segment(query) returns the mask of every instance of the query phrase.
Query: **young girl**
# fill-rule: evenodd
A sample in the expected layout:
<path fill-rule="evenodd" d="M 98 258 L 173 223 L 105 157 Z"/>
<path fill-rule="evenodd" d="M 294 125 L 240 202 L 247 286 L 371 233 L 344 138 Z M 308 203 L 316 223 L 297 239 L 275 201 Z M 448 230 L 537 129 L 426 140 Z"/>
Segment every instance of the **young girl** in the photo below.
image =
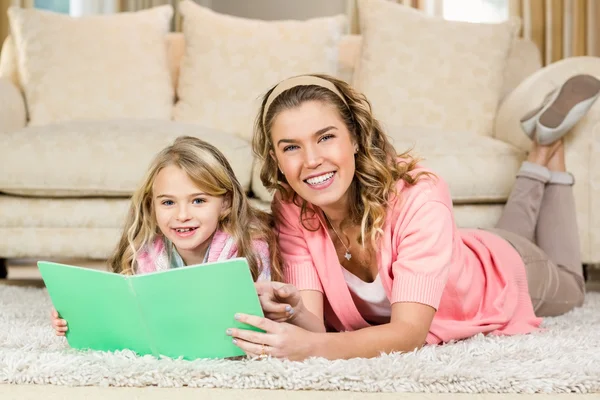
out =
<path fill-rule="evenodd" d="M 251 207 L 228 161 L 214 146 L 194 137 L 180 137 L 156 156 L 142 183 L 132 196 L 130 209 L 122 236 L 115 252 L 108 262 L 113 272 L 124 274 L 141 274 L 246 256 L 254 281 L 281 280 L 280 262 L 269 215 Z M 64 335 L 67 330 L 67 323 L 53 309 L 52 322 L 57 335 Z"/>
<path fill-rule="evenodd" d="M 265 95 L 257 122 L 253 149 L 265 160 L 260 177 L 266 187 L 276 190 L 273 207 L 287 286 L 275 283 L 258 284 L 266 318 L 238 314 L 239 320 L 267 331 L 263 333 L 231 328 L 232 340 L 249 355 L 283 357 L 298 360 L 313 356 L 331 358 L 374 357 L 384 352 L 411 351 L 425 344 L 436 344 L 467 338 L 478 333 L 512 335 L 537 331 L 543 316 L 560 315 L 584 303 L 584 286 L 573 193 L 573 176 L 566 172 L 562 136 L 584 115 L 600 92 L 598 79 L 580 75 L 570 80 L 537 111 L 524 119 L 526 127 L 535 126 L 533 149 L 521 168 L 496 230 L 458 229 L 454 219 L 451 196 L 444 179 L 421 166 L 407 152 L 398 156 L 373 114 L 366 98 L 342 81 L 330 77 L 309 75 L 291 78 L 278 84 Z"/>

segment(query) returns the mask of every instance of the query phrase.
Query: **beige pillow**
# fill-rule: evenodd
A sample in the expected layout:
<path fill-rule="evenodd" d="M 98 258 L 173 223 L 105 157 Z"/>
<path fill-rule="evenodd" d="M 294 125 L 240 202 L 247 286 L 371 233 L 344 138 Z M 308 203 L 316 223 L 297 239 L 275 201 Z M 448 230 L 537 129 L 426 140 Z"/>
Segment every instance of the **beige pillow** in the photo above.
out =
<path fill-rule="evenodd" d="M 19 73 L 26 96 L 31 125 L 42 125 L 54 122 L 78 119 L 137 118 L 170 119 L 173 105 L 173 88 L 168 68 L 165 37 L 169 29 L 173 10 L 171 6 L 163 6 L 139 12 L 75 18 L 69 16 L 40 10 L 11 7 L 8 12 L 17 54 Z"/>
<path fill-rule="evenodd" d="M 177 92 L 179 100 L 175 107 L 174 118 L 179 121 L 201 122 L 205 126 L 233 133 L 249 140 L 252 136 L 253 125 L 260 103 L 260 97 L 277 82 L 291 76 L 307 73 L 322 73 L 334 75 L 337 71 L 338 43 L 346 28 L 346 16 L 339 16 L 313 19 L 306 21 L 269 21 L 253 20 L 218 14 L 189 0 L 180 3 L 186 47 L 186 52 L 182 61 Z"/>
<path fill-rule="evenodd" d="M 363 40 L 361 54 L 354 80 L 355 87 L 366 95 L 372 104 L 375 116 L 387 124 L 399 126 L 419 126 L 471 132 L 482 135 L 491 135 L 493 122 L 502 88 L 504 71 L 512 44 L 519 26 L 519 20 L 496 24 L 480 24 L 451 21 L 430 17 L 412 8 L 384 0 L 359 0 L 359 14 Z"/>
<path fill-rule="evenodd" d="M 18 67 L 16 57 L 14 42 L 13 38 L 9 35 L 4 41 L 4 43 L 0 52 L 0 78 L 6 78 L 10 80 L 19 90 L 22 90 L 18 73 Z"/>

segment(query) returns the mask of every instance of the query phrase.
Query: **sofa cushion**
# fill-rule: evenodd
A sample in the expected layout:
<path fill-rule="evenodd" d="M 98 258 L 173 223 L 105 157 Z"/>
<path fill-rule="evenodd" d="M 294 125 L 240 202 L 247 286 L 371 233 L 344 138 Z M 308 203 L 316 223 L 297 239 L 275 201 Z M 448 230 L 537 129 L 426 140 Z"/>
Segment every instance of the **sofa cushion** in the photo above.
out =
<path fill-rule="evenodd" d="M 422 159 L 422 163 L 448 182 L 454 204 L 493 203 L 506 202 L 514 181 L 516 173 L 525 157 L 525 152 L 505 142 L 489 137 L 477 135 L 466 132 L 450 132 L 424 128 L 391 128 L 387 130 L 394 146 L 399 153 L 412 149 L 411 155 Z M 257 162 L 253 169 L 252 192 L 260 199 L 269 201 L 273 197 L 262 184 L 259 177 L 260 166 Z"/>
<path fill-rule="evenodd" d="M 2 135 L 3 144 L 0 148 L 0 157 L 4 168 L 0 176 L 0 192 L 33 196 L 114 196 L 119 197 L 131 195 L 141 180 L 155 155 L 179 136 L 186 135 L 198 137 L 216 146 L 228 159 L 241 184 L 246 190 L 250 187 L 251 168 L 253 157 L 251 147 L 246 141 L 231 135 L 194 124 L 152 120 L 109 120 L 105 121 L 74 121 L 43 126 L 27 127 L 21 130 Z"/>
<path fill-rule="evenodd" d="M 47 198 L 25 197 L 6 195 L 0 195 L 0 219 L 2 228 L 64 228 L 99 229 L 122 228 L 131 202 L 128 198 Z"/>
<path fill-rule="evenodd" d="M 189 0 L 180 2 L 186 48 L 180 71 L 177 93 L 179 99 L 174 110 L 174 118 L 179 121 L 200 122 L 206 126 L 233 133 L 250 140 L 252 136 L 254 120 L 259 108 L 261 96 L 271 87 L 283 79 L 305 73 L 322 73 L 335 75 L 337 71 L 338 43 L 346 27 L 346 16 L 341 16 L 318 18 L 305 21 L 266 21 L 246 19 L 216 13 Z"/>
<path fill-rule="evenodd" d="M 31 125 L 38 125 L 74 119 L 141 118 L 171 119 L 174 92 L 167 62 L 167 49 L 165 45 L 165 36 L 169 30 L 173 11 L 171 6 L 163 6 L 137 12 L 75 18 L 65 15 L 40 10 L 11 7 L 8 13 L 17 56 L 19 76 L 26 95 Z"/>
<path fill-rule="evenodd" d="M 491 136 L 494 117 L 501 94 L 503 77 L 510 49 L 519 23 L 513 20 L 498 24 L 479 24 L 446 20 L 428 16 L 412 8 L 384 0 L 363 0 L 358 3 L 362 41 L 361 57 L 354 77 L 355 87 L 364 93 L 371 102 L 377 118 L 389 124 L 433 127 Z"/>

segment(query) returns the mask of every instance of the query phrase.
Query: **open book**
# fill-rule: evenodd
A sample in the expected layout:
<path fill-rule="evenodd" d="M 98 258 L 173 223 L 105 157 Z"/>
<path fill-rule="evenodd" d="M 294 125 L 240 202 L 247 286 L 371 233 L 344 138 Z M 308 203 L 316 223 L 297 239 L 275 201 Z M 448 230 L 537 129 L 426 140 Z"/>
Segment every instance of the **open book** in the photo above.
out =
<path fill-rule="evenodd" d="M 264 317 L 247 262 L 245 258 L 236 258 L 230 260 L 186 267 L 142 275 L 131 276 L 43 261 L 37 263 L 53 304 L 60 316 L 66 320 L 69 328 L 66 335 L 69 345 L 74 348 L 109 351 L 129 349 L 141 355 L 167 356 L 173 358 L 195 359 L 200 358 L 224 358 L 244 355 L 243 351 L 232 343 L 232 338 L 225 334 L 227 328 L 257 329 L 234 320 L 235 313 L 245 313 Z"/>

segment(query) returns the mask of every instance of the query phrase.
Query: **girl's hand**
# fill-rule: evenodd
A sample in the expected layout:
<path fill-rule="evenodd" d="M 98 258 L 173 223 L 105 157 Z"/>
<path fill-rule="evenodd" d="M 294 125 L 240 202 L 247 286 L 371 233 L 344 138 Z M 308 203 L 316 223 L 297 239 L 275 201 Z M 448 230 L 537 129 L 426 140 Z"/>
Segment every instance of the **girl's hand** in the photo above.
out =
<path fill-rule="evenodd" d="M 236 320 L 263 330 L 265 333 L 242 329 L 231 328 L 227 330 L 226 334 L 233 337 L 233 343 L 239 347 L 250 357 L 265 357 L 270 356 L 278 358 L 285 358 L 295 361 L 300 361 L 315 355 L 319 337 L 319 334 L 308 331 L 288 323 L 278 323 L 266 318 L 244 314 L 236 314 Z"/>
<path fill-rule="evenodd" d="M 52 309 L 51 314 L 51 318 L 52 326 L 54 329 L 57 336 L 65 336 L 65 334 L 68 329 L 66 320 L 60 318 L 58 312 L 54 309 Z"/>
<path fill-rule="evenodd" d="M 304 309 L 300 293 L 295 286 L 278 282 L 256 282 L 255 285 L 265 317 L 276 322 L 283 322 L 289 320 L 299 314 Z"/>

